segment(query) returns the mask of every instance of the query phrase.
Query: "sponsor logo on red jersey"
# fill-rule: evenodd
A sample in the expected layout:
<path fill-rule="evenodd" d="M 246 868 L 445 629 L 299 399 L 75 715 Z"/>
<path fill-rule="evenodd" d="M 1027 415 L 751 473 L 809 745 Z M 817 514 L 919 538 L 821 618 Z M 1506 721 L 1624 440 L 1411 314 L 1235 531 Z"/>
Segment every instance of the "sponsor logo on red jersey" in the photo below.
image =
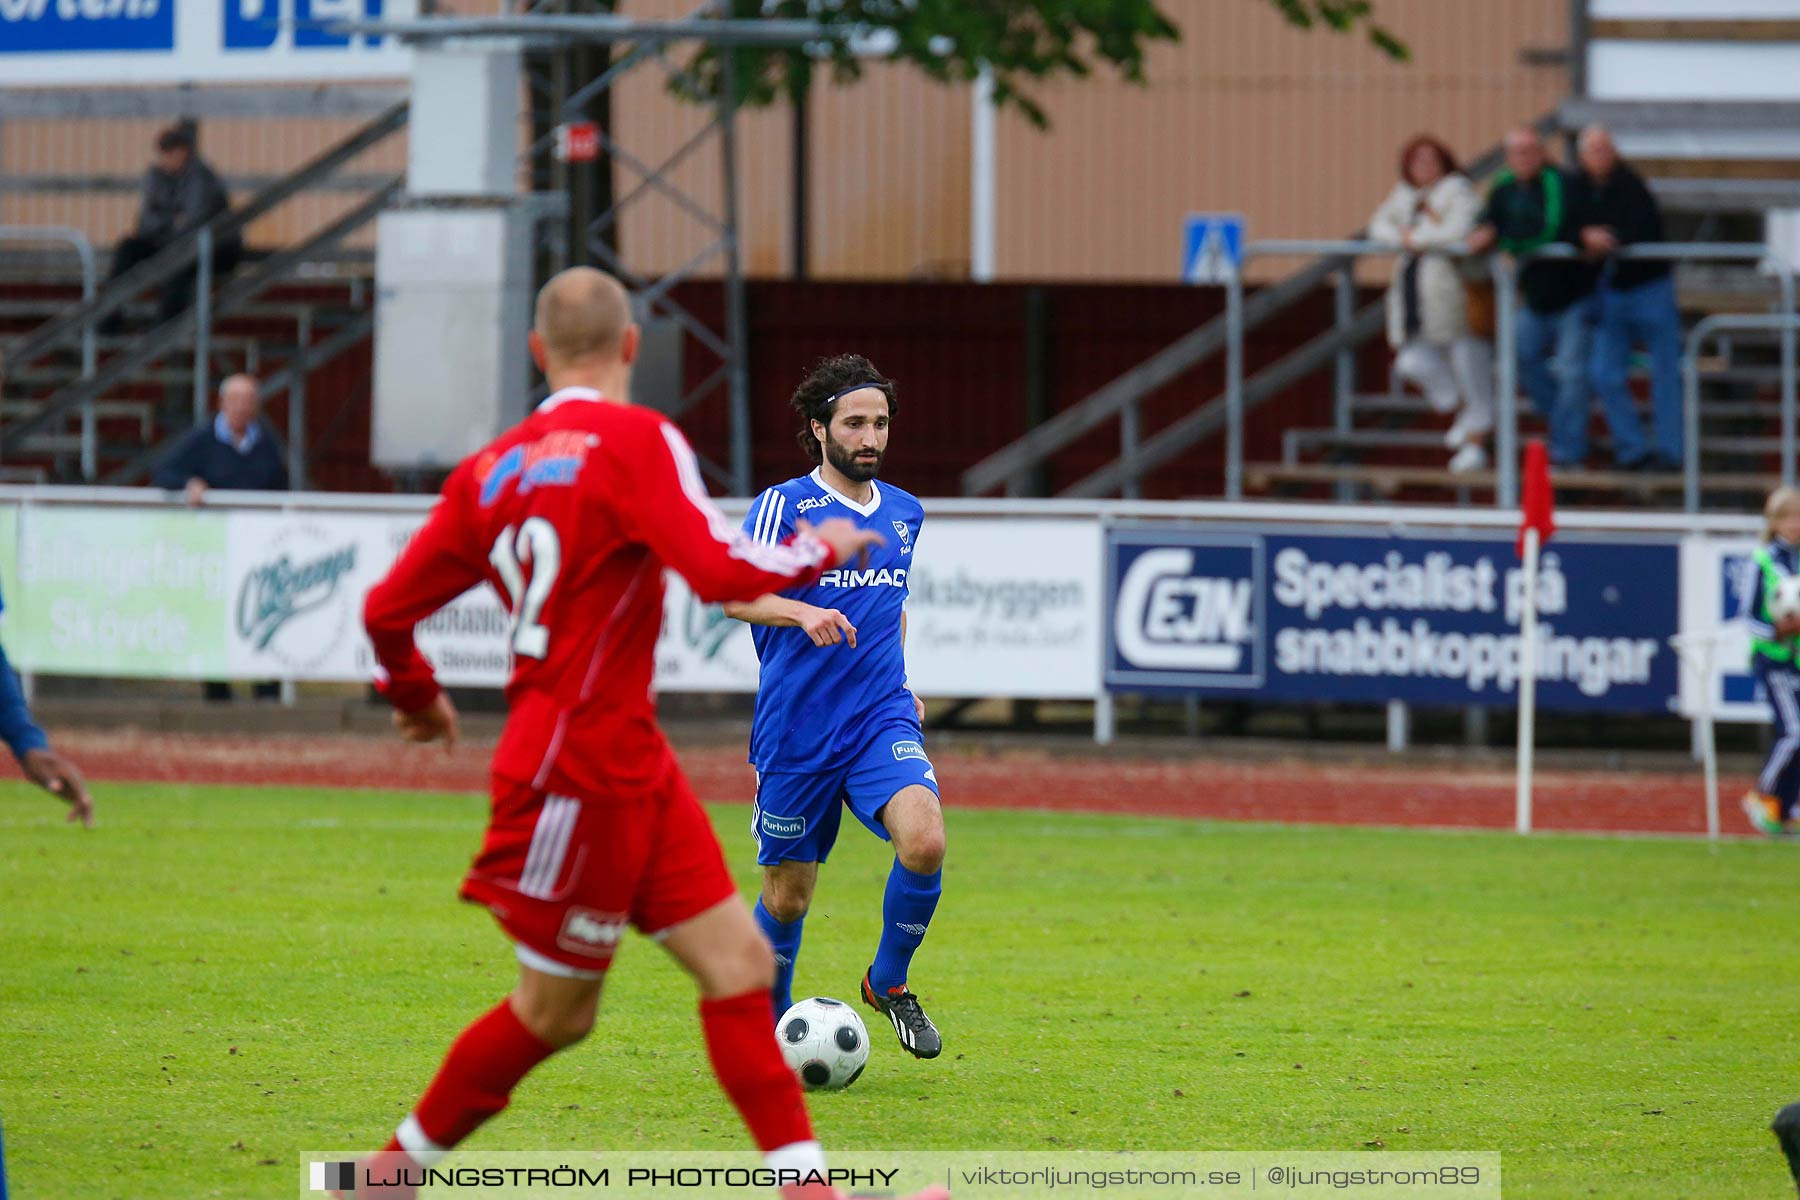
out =
<path fill-rule="evenodd" d="M 596 435 L 580 431 L 560 430 L 549 433 L 538 441 L 517 445 L 496 456 L 485 455 L 477 466 L 476 477 L 481 486 L 480 503 L 484 508 L 498 500 L 508 485 L 516 480 L 518 493 L 523 496 L 538 486 L 572 486 L 583 467 L 588 451 L 600 441 Z"/>
<path fill-rule="evenodd" d="M 571 907 L 567 911 L 556 942 L 561 948 L 577 953 L 610 954 L 622 937 L 629 919 L 626 914 L 604 913 L 581 907 Z"/>

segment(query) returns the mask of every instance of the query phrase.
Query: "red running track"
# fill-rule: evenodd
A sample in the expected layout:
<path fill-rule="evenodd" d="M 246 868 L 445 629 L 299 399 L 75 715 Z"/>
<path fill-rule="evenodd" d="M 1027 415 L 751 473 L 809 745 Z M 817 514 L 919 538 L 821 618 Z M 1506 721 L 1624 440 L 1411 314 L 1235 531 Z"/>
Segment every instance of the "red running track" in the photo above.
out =
<path fill-rule="evenodd" d="M 934 755 L 948 805 L 1305 823 L 1486 828 L 1510 828 L 1514 818 L 1514 782 L 1510 770 L 1484 765 L 1457 767 L 1428 762 L 1386 764 L 1126 757 L 1115 754 L 1025 751 L 983 752 L 952 749 Z M 453 753 L 367 736 L 172 735 L 125 732 L 68 731 L 54 741 L 94 779 L 345 788 L 397 788 L 485 792 L 490 742 L 465 743 Z M 1535 789 L 1534 825 L 1540 829 L 1660 833 L 1705 833 L 1703 794 L 1699 773 L 1541 771 Z M 711 802 L 747 802 L 753 793 L 754 777 L 736 744 L 682 748 L 680 757 L 701 799 Z M 1734 801 L 1745 781 L 1723 780 L 1725 833 L 1752 833 Z"/>

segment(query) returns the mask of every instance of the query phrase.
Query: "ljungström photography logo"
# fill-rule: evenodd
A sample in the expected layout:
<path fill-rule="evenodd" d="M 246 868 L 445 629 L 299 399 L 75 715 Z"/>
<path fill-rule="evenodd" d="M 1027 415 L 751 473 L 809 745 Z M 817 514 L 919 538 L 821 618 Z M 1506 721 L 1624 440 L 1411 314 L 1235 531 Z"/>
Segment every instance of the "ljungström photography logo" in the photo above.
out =
<path fill-rule="evenodd" d="M 310 1190 L 315 1192 L 336 1191 L 349 1195 L 354 1193 L 355 1183 L 355 1163 L 347 1161 L 315 1162 L 310 1164 Z"/>

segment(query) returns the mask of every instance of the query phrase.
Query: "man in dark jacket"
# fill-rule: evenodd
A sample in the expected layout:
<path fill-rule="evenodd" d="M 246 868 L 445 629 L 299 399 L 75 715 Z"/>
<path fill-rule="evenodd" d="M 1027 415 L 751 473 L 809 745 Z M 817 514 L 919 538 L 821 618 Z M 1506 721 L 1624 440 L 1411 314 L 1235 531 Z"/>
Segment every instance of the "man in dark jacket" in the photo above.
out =
<path fill-rule="evenodd" d="M 233 490 L 288 490 L 289 482 L 282 445 L 262 420 L 258 382 L 247 374 L 229 376 L 219 387 L 219 410 L 214 419 L 191 430 L 152 474 L 153 485 L 169 490 L 183 490 L 189 505 L 200 506 L 210 488 Z"/>
<path fill-rule="evenodd" d="M 1523 303 L 1517 315 L 1516 344 L 1519 377 L 1535 408 L 1549 419 L 1551 459 L 1557 466 L 1578 467 L 1585 463 L 1590 405 L 1590 352 L 1597 267 L 1578 259 L 1539 259 L 1526 262 L 1518 274 Z M 1504 141 L 1508 167 L 1497 178 L 1469 247 L 1473 253 L 1485 253 L 1496 246 L 1516 256 L 1556 244 L 1576 246 L 1587 221 L 1586 189 L 1580 177 L 1548 164 L 1540 137 L 1529 128 L 1511 130 Z"/>
<path fill-rule="evenodd" d="M 247 374 L 229 376 L 219 388 L 219 411 L 212 422 L 199 425 L 183 438 L 152 474 L 152 485 L 172 491 L 181 490 L 191 508 L 202 505 L 209 490 L 286 490 L 290 487 L 283 446 L 261 418 L 261 400 L 257 381 Z M 207 700 L 228 701 L 233 697 L 228 682 L 210 681 L 203 686 Z M 279 694 L 279 684 L 261 681 L 254 686 L 257 699 L 275 699 Z"/>
<path fill-rule="evenodd" d="M 192 129 L 180 125 L 163 131 L 156 139 L 156 155 L 145 175 L 139 214 L 134 232 L 115 247 L 109 282 L 153 255 L 190 230 L 207 223 L 230 207 L 226 190 L 209 165 L 196 154 Z M 168 280 L 159 297 L 158 324 L 169 319 L 192 305 L 195 287 L 194 269 L 190 268 Z M 218 275 L 234 269 L 241 255 L 241 238 L 235 234 L 217 241 L 213 251 L 213 274 Z M 108 320 L 105 332 L 117 332 L 118 320 Z"/>
<path fill-rule="evenodd" d="M 1596 124 L 1581 132 L 1578 149 L 1584 182 L 1591 199 L 1590 224 L 1582 231 L 1583 244 L 1591 255 L 1604 260 L 1599 288 L 1598 321 L 1592 360 L 1592 376 L 1613 434 L 1617 464 L 1627 470 L 1679 470 L 1683 460 L 1683 399 L 1680 364 L 1682 328 L 1671 264 L 1667 261 L 1623 260 L 1609 257 L 1623 246 L 1664 241 L 1661 209 L 1642 178 L 1621 159 L 1607 129 Z M 1647 445 L 1628 383 L 1630 353 L 1634 342 L 1642 342 L 1650 358 L 1654 441 Z"/>

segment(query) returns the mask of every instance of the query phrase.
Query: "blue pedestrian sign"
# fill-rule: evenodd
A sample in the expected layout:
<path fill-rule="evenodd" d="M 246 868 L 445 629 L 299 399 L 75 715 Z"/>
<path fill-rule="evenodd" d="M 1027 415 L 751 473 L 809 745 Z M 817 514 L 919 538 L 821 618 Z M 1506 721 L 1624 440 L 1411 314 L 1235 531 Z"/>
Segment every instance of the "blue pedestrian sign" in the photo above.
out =
<path fill-rule="evenodd" d="M 1246 222 L 1243 214 L 1201 213 L 1187 215 L 1184 226 L 1184 243 L 1181 272 L 1183 283 L 1197 285 L 1223 285 L 1240 271 L 1244 254 Z"/>

